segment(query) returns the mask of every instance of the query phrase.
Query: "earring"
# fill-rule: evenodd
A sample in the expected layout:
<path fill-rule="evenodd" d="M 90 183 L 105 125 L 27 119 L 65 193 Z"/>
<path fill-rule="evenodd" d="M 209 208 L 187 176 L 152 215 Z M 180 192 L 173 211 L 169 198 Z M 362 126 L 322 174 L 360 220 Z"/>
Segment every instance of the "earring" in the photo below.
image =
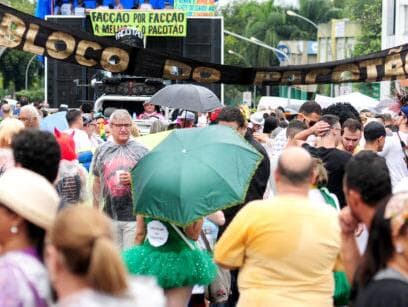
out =
<path fill-rule="evenodd" d="M 404 247 L 399 244 L 397 244 L 395 248 L 396 252 L 396 253 L 401 254 L 404 252 Z"/>
<path fill-rule="evenodd" d="M 14 225 L 14 227 L 13 225 L 10 229 L 10 232 L 13 234 L 18 234 L 18 227 Z"/>

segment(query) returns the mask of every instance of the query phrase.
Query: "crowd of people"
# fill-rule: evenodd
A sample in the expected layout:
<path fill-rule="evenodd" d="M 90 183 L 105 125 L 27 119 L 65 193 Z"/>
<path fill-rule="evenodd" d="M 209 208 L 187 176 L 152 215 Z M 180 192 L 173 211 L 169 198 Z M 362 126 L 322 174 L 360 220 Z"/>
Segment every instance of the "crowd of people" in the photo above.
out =
<path fill-rule="evenodd" d="M 52 15 L 63 15 L 67 16 L 71 15 L 84 16 L 87 10 L 96 9 L 106 10 L 111 9 L 117 10 L 132 9 L 142 10 L 165 9 L 172 9 L 174 1 L 155 0 L 141 0 L 125 1 L 127 3 L 122 3 L 123 1 L 119 0 L 106 1 L 100 0 L 57 0 L 53 3 L 52 10 Z"/>
<path fill-rule="evenodd" d="M 129 112 L 123 109 L 110 110 L 109 114 L 94 113 L 89 103 L 78 109 L 60 109 L 67 128 L 44 131 L 45 114 L 36 106 L 24 105 L 15 112 L 6 102 L 1 106 L 0 139 L 0 306 L 166 306 L 170 307 L 223 306 L 378 306 L 397 307 L 408 306 L 408 112 L 407 95 L 399 95 L 393 117 L 364 110 L 358 112 L 348 103 L 339 103 L 323 109 L 314 101 L 306 101 L 295 115 L 282 109 L 264 110 L 250 114 L 245 107 L 224 107 L 208 114 L 199 114 L 181 109 L 169 123 L 150 100 L 138 118 L 152 121 L 151 134 L 170 129 L 198 128 L 207 125 L 227 126 L 235 131 L 260 154 L 260 160 L 250 181 L 242 203 L 204 217 L 184 228 L 152 216 L 134 215 L 132 184 L 136 179 L 131 172 L 150 150 L 140 141 L 138 127 Z M 209 288 L 220 282 L 220 269 L 226 277 L 224 291 L 209 294 Z"/>

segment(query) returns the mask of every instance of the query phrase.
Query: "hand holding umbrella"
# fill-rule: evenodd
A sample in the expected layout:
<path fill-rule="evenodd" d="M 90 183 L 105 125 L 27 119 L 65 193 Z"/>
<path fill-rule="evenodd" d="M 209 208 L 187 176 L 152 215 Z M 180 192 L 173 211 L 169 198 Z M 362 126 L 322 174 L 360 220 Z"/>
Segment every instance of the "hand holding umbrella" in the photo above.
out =
<path fill-rule="evenodd" d="M 133 198 L 135 213 L 173 223 L 180 226 L 186 226 L 202 217 L 217 211 L 243 203 L 251 179 L 263 157 L 233 129 L 216 125 L 204 128 L 175 130 L 153 150 L 140 161 L 132 171 L 132 182 Z"/>

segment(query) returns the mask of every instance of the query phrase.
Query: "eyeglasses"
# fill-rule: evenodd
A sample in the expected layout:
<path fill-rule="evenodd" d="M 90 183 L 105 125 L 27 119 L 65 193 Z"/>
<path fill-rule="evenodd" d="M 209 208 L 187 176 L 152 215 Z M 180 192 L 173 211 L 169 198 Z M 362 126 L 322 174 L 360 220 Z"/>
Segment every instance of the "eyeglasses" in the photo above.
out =
<path fill-rule="evenodd" d="M 131 128 L 132 124 L 129 123 L 125 124 L 121 124 L 111 123 L 112 126 L 120 129 L 123 128 L 127 128 L 127 129 Z"/>
<path fill-rule="evenodd" d="M 32 118 L 19 117 L 18 119 L 21 121 L 30 121 L 31 119 Z"/>

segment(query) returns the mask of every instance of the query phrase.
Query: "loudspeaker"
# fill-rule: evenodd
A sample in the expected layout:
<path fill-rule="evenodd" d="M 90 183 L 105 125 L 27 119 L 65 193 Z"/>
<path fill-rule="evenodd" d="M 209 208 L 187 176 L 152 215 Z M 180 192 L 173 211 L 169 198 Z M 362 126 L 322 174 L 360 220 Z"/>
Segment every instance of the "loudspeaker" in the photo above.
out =
<path fill-rule="evenodd" d="M 187 36 L 183 38 L 175 37 L 148 37 L 146 47 L 170 55 L 175 55 L 190 58 L 196 60 L 220 64 L 222 59 L 222 48 L 223 22 L 222 18 L 214 17 L 189 17 L 187 20 Z M 94 77 L 98 72 L 98 70 L 67 63 L 50 59 L 46 59 L 45 65 L 46 75 L 46 99 L 51 107 L 57 107 L 61 104 L 66 104 L 71 107 L 77 107 L 86 101 L 94 102 L 97 97 L 94 89 L 89 84 Z M 45 20 L 57 23 L 66 27 L 76 30 L 86 31 L 92 34 L 92 29 L 89 18 L 73 16 L 47 16 Z M 221 86 L 218 84 L 203 85 L 210 89 L 219 97 L 221 97 Z"/>
<path fill-rule="evenodd" d="M 223 19 L 215 17 L 214 18 L 202 17 L 189 17 L 187 20 L 187 36 L 184 38 L 162 37 L 147 37 L 147 47 L 170 55 L 175 55 L 189 58 L 200 61 L 209 62 L 217 64 L 221 64 L 222 58 L 222 51 Z M 198 84 L 205 86 L 214 92 L 219 97 L 221 97 L 221 84 Z"/>
<path fill-rule="evenodd" d="M 84 102 L 89 101 L 94 102 L 94 91 L 92 87 L 88 86 L 91 80 L 98 70 L 54 60 L 50 58 L 46 58 L 45 66 L 46 74 L 46 98 L 50 107 L 57 107 L 62 104 L 66 104 L 70 107 L 78 107 Z M 86 18 L 73 16 L 47 16 L 45 20 L 59 24 L 72 29 L 73 30 L 89 31 L 91 28 L 89 22 Z"/>

